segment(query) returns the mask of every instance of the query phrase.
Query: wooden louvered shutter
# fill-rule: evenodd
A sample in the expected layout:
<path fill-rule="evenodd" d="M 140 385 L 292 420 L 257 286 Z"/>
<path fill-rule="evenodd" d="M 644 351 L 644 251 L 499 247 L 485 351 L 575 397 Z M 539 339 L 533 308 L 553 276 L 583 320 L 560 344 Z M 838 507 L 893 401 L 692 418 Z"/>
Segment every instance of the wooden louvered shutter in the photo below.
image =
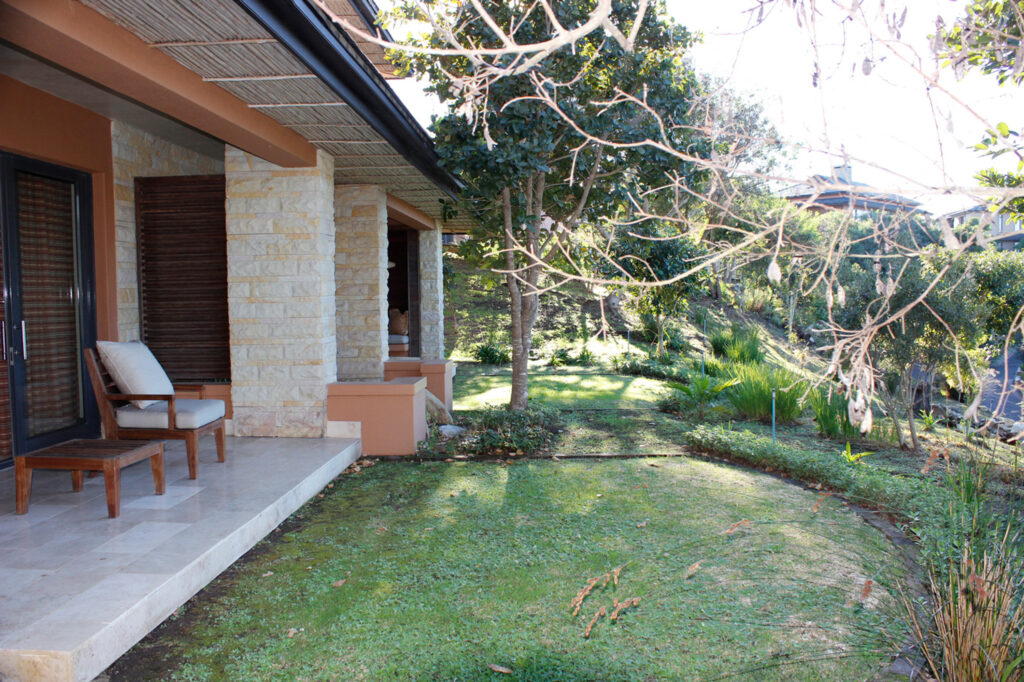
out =
<path fill-rule="evenodd" d="M 230 381 L 230 370 L 224 175 L 136 178 L 135 187 L 141 339 L 148 345 L 174 383 Z"/>

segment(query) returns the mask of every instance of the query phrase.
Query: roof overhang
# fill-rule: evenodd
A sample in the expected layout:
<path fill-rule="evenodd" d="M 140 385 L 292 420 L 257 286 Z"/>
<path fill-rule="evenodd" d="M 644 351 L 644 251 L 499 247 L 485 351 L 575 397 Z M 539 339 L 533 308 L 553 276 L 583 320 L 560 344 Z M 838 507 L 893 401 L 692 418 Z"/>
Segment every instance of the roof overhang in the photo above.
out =
<path fill-rule="evenodd" d="M 45 60 L 278 165 L 289 167 L 311 166 L 315 163 L 316 149 L 308 140 L 199 76 L 101 14 L 73 0 L 0 0 L 0 38 Z"/>
<path fill-rule="evenodd" d="M 321 80 L 344 99 L 346 103 L 386 141 L 418 170 L 453 199 L 462 186 L 455 177 L 441 168 L 431 141 L 374 67 L 361 53 L 354 41 L 337 27 L 310 0 L 235 0 L 306 65 Z"/>

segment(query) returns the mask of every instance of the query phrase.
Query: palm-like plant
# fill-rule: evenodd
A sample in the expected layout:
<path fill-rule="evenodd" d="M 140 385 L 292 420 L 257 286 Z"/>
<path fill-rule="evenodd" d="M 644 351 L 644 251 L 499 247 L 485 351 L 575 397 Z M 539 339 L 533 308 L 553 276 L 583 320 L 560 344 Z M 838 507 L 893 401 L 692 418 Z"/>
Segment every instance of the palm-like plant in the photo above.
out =
<path fill-rule="evenodd" d="M 676 394 L 681 410 L 695 411 L 698 420 L 704 421 L 708 408 L 721 392 L 736 384 L 738 380 L 734 378 L 726 380 L 720 380 L 707 376 L 693 377 L 689 384 L 671 384 L 676 390 Z"/>

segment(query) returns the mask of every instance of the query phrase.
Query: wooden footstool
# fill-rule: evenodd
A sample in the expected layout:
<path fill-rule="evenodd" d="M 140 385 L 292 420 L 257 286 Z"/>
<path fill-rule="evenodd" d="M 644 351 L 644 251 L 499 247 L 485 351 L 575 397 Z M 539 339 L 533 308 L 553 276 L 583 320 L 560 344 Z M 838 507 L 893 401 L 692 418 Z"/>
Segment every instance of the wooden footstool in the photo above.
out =
<path fill-rule="evenodd" d="M 156 495 L 164 494 L 165 489 L 164 452 L 163 441 L 99 440 L 80 439 L 69 441 L 27 454 L 15 456 L 16 496 L 17 514 L 25 514 L 28 510 L 33 469 L 71 469 L 73 491 L 77 492 L 83 489 L 83 471 L 102 471 L 104 475 L 108 513 L 111 518 L 118 517 L 120 509 L 120 469 L 146 458 L 150 459 Z"/>

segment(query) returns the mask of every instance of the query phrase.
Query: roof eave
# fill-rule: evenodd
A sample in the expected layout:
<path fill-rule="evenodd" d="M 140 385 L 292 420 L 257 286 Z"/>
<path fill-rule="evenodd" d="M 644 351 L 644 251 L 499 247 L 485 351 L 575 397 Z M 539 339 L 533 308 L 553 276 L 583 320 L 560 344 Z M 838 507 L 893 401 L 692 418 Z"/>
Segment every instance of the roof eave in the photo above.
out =
<path fill-rule="evenodd" d="M 351 40 L 329 23 L 320 10 L 307 0 L 235 0 L 323 81 L 348 103 L 350 107 L 407 160 L 450 197 L 455 198 L 462 187 L 459 180 L 442 168 L 430 139 Z"/>

